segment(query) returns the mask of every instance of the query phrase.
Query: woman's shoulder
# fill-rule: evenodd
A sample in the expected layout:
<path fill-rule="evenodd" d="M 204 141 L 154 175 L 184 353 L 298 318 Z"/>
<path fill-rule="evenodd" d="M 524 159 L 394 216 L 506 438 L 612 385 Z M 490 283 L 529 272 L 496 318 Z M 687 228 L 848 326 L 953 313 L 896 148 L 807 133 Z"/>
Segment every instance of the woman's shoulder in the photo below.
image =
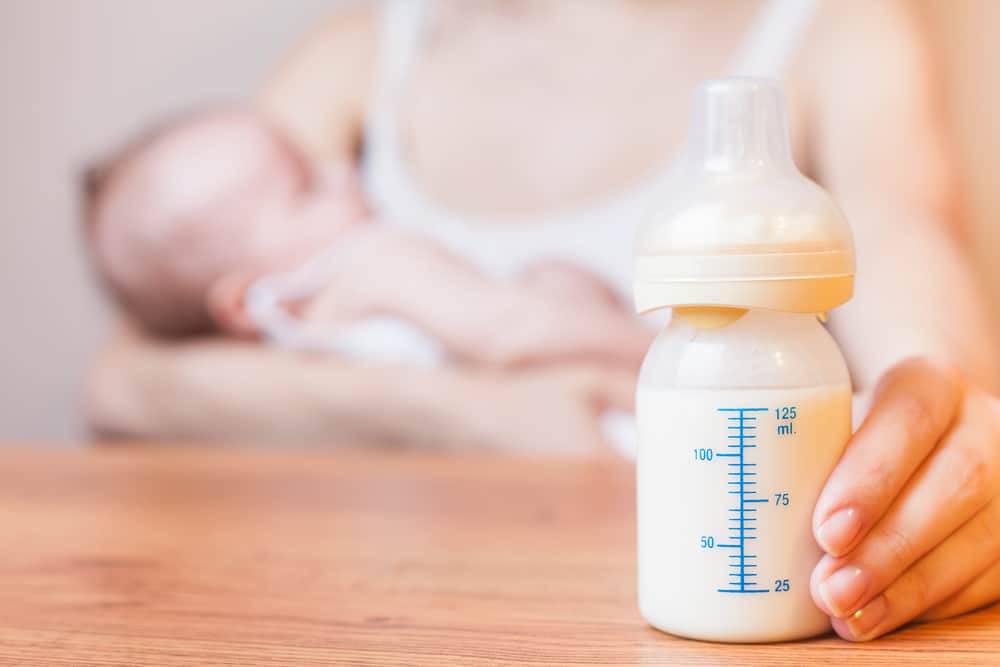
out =
<path fill-rule="evenodd" d="M 931 52 L 919 10 L 911 3 L 904 0 L 881 0 L 877 2 L 861 0 L 820 1 L 811 29 L 804 39 L 804 60 L 813 75 L 868 72 L 875 73 L 881 69 L 906 70 L 914 66 L 924 65 Z"/>
<path fill-rule="evenodd" d="M 347 7 L 334 12 L 322 22 L 312 28 L 300 39 L 298 45 L 292 52 L 293 57 L 297 55 L 334 59 L 346 53 L 357 55 L 362 51 L 369 51 L 375 39 L 383 9 L 380 4 L 364 3 L 353 3 Z"/>
<path fill-rule="evenodd" d="M 806 124 L 815 129 L 815 147 L 811 156 L 818 173 L 841 179 L 840 189 L 852 188 L 905 202 L 907 206 L 940 212 L 939 219 L 951 219 L 956 190 L 953 150 L 941 101 L 944 91 L 937 45 L 930 37 L 926 18 L 918 4 L 901 0 L 870 2 L 863 0 L 830 0 L 824 2 L 806 39 L 796 81 L 808 116 Z"/>
<path fill-rule="evenodd" d="M 871 113 L 878 107 L 896 110 L 931 100 L 937 93 L 937 57 L 918 8 L 904 0 L 882 0 L 875 2 L 860 0 L 821 1 L 809 30 L 803 37 L 800 55 L 790 73 L 796 89 L 802 93 L 812 109 L 832 108 L 843 114 L 845 110 L 855 108 L 872 124 Z"/>
<path fill-rule="evenodd" d="M 378 51 L 381 4 L 358 3 L 337 12 L 302 36 L 273 70 L 257 95 L 257 104 L 311 150 L 326 157 L 340 157 L 352 150 L 359 137 L 374 88 Z"/>

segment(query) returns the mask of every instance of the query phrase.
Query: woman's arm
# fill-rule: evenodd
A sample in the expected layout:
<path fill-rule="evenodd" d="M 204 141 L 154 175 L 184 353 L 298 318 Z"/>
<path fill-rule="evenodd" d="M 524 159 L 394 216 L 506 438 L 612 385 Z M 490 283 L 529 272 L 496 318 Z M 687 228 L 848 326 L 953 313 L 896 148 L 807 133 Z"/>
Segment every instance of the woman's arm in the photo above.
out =
<path fill-rule="evenodd" d="M 604 449 L 597 419 L 607 409 L 630 409 L 635 380 L 630 371 L 587 365 L 504 373 L 443 368 L 427 369 L 357 365 L 326 357 L 276 350 L 256 344 L 217 339 L 170 342 L 155 341 L 127 329 L 118 334 L 97 359 L 88 379 L 85 401 L 87 420 L 97 433 L 122 437 L 248 441 L 392 442 L 439 448 L 485 447 L 534 453 L 579 455 Z"/>
<path fill-rule="evenodd" d="M 99 355 L 89 377 L 86 392 L 86 415 L 93 429 L 104 435 L 159 438 L 344 439 L 388 440 L 401 438 L 404 424 L 422 410 L 420 394 L 409 394 L 413 384 L 404 372 L 359 368 L 327 359 L 272 350 L 258 344 L 219 338 L 174 342 L 155 340 L 128 328 L 119 333 Z M 421 378 L 423 384 L 436 384 L 436 391 L 448 391 L 446 374 Z M 441 439 L 445 435 L 429 425 L 428 437 Z"/>
<path fill-rule="evenodd" d="M 562 283 L 547 286 L 526 275 L 514 280 L 491 277 L 432 239 L 413 233 L 376 225 L 358 227 L 346 242 L 349 246 L 329 284 L 303 307 L 303 318 L 311 322 L 345 323 L 375 316 L 396 316 L 414 325 L 444 347 L 451 358 L 470 365 L 507 368 L 587 361 L 637 369 L 654 334 L 628 313 L 596 276 L 582 279 L 562 268 Z M 582 269 L 574 269 L 579 275 L 587 275 Z"/>
<path fill-rule="evenodd" d="M 835 313 L 833 324 L 850 361 L 857 388 L 873 395 L 872 406 L 819 496 L 813 518 L 815 539 L 826 553 L 812 574 L 811 592 L 816 605 L 833 618 L 833 628 L 845 639 L 860 641 L 875 638 L 916 618 L 931 619 L 967 612 L 1000 597 L 1000 401 L 994 394 L 999 360 L 987 321 L 985 304 L 955 229 L 959 191 L 955 165 L 937 106 L 941 93 L 935 85 L 933 60 L 907 4 L 899 0 L 830 3 L 814 50 L 812 107 L 817 173 L 843 206 L 853 226 L 859 253 L 855 299 Z"/>
<path fill-rule="evenodd" d="M 875 3 L 826 3 L 809 61 L 806 88 L 813 132 L 812 162 L 817 175 L 844 208 L 854 232 L 859 256 L 854 300 L 833 312 L 832 326 L 846 352 L 858 390 L 870 391 L 889 366 L 911 355 L 926 355 L 957 364 L 972 381 L 992 388 L 1000 376 L 1000 362 L 989 325 L 984 294 L 974 278 L 969 257 L 962 247 L 957 216 L 960 206 L 959 174 L 941 109 L 943 93 L 936 78 L 935 61 L 910 7 L 897 0 Z"/>

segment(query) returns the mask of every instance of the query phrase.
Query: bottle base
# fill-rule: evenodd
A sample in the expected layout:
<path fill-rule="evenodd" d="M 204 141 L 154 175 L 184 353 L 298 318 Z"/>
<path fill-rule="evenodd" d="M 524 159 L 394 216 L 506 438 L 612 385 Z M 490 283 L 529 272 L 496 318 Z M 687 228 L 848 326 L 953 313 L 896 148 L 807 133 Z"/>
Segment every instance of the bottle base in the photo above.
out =
<path fill-rule="evenodd" d="M 821 636 L 833 631 L 829 619 L 824 618 L 822 622 L 803 625 L 764 628 L 758 627 L 741 627 L 719 628 L 701 624 L 695 619 L 678 622 L 665 622 L 661 619 L 655 619 L 643 613 L 644 620 L 656 630 L 681 638 L 707 642 L 751 644 L 764 643 L 793 642 Z"/>

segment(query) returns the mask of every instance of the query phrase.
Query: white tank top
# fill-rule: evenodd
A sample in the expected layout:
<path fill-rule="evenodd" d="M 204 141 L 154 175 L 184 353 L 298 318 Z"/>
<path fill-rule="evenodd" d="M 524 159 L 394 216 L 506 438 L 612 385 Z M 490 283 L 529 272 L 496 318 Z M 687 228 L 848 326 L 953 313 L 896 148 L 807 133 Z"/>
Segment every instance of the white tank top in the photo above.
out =
<path fill-rule="evenodd" d="M 624 298 L 631 293 L 632 245 L 636 229 L 651 206 L 659 185 L 669 177 L 674 161 L 668 161 L 641 184 L 594 207 L 526 220 L 491 219 L 477 215 L 476 224 L 468 224 L 465 217 L 452 213 L 425 196 L 410 173 L 401 149 L 398 120 L 403 90 L 414 59 L 419 55 L 423 27 L 433 10 L 433 2 L 421 0 L 391 0 L 385 5 L 378 63 L 376 93 L 366 127 L 363 178 L 369 200 L 378 218 L 388 224 L 403 226 L 433 238 L 488 273 L 508 277 L 528 265 L 543 260 L 566 260 L 599 275 Z M 727 68 L 718 74 L 780 77 L 815 9 L 816 0 L 768 0 L 754 20 Z"/>

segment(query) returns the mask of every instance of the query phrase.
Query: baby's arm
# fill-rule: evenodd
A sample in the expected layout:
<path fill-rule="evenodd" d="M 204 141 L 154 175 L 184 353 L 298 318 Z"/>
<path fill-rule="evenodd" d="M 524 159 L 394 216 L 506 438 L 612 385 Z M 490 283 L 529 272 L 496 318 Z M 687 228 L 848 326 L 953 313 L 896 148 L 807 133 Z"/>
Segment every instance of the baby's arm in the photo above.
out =
<path fill-rule="evenodd" d="M 353 250 L 344 260 L 340 273 L 327 288 L 303 308 L 303 316 L 310 321 L 341 322 L 382 315 L 396 316 L 409 321 L 442 344 L 458 360 L 494 366 L 515 366 L 547 361 L 583 359 L 636 365 L 649 344 L 649 333 L 599 291 L 588 299 L 585 294 L 537 288 L 531 284 L 490 278 L 467 261 L 429 239 L 374 225 L 352 240 Z"/>

